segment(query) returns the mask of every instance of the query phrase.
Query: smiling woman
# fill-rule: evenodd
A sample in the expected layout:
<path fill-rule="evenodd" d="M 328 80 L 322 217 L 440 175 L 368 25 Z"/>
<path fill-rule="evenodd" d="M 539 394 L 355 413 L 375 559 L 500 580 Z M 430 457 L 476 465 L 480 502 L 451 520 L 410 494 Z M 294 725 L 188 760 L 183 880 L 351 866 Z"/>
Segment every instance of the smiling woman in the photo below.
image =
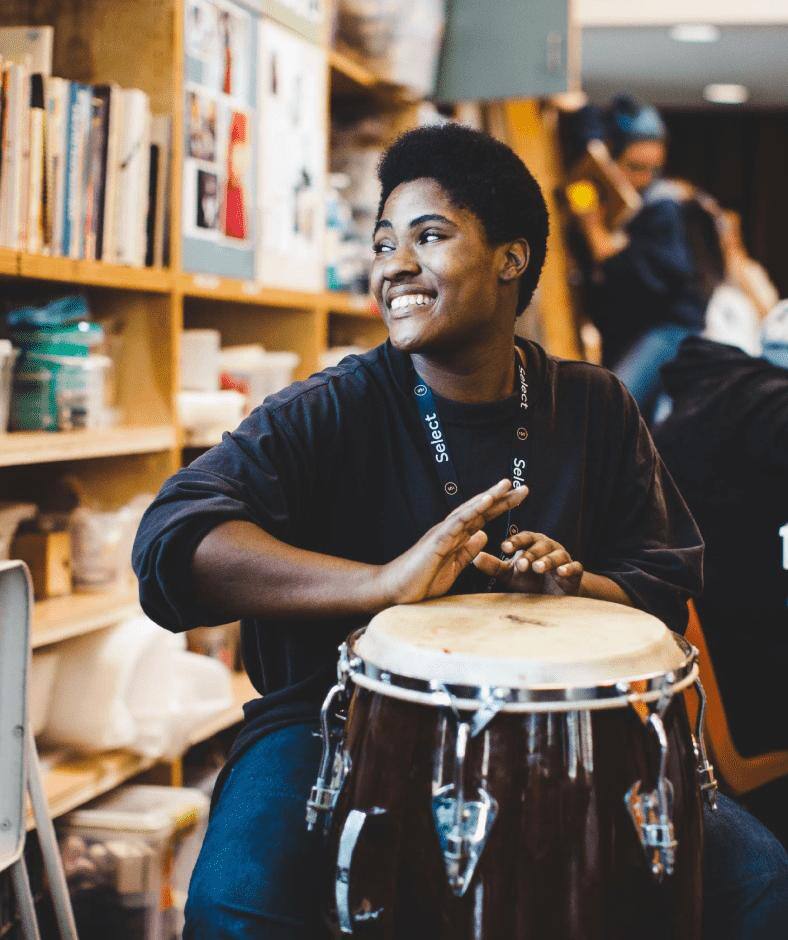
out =
<path fill-rule="evenodd" d="M 545 255 L 547 212 L 537 183 L 512 151 L 485 134 L 452 125 L 414 130 L 397 141 L 381 163 L 382 200 L 374 238 L 373 287 L 390 331 L 390 341 L 271 396 L 216 447 L 167 482 L 140 526 L 134 556 L 145 611 L 171 631 L 242 618 L 244 663 L 262 698 L 245 705 L 246 722 L 215 790 L 210 825 L 189 891 L 187 938 L 253 936 L 316 940 L 323 936 L 318 908 L 320 844 L 304 827 L 304 806 L 319 767 L 314 731 L 322 702 L 336 678 L 337 644 L 381 609 L 453 594 L 496 592 L 577 594 L 639 607 L 680 631 L 686 622 L 686 598 L 699 590 L 702 547 L 697 530 L 669 477 L 630 396 L 613 376 L 596 366 L 552 358 L 535 343 L 514 339 L 514 321 L 533 295 Z M 391 848 L 392 862 L 409 864 Z"/>

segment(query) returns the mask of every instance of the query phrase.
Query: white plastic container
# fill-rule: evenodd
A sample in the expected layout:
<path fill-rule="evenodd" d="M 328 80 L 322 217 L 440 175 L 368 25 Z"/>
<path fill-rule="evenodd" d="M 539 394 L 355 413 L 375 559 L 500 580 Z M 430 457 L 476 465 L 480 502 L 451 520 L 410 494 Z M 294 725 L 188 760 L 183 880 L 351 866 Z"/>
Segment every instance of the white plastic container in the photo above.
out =
<path fill-rule="evenodd" d="M 8 431 L 8 425 L 13 369 L 18 353 L 12 346 L 10 340 L 0 339 L 0 435 Z"/>
<path fill-rule="evenodd" d="M 279 391 L 292 383 L 294 371 L 300 362 L 300 358 L 296 353 L 288 351 L 266 351 L 261 344 L 249 344 L 222 348 L 220 357 L 222 383 L 225 388 L 230 387 L 246 395 L 246 412 L 250 411 L 259 404 L 269 395 Z"/>
<path fill-rule="evenodd" d="M 111 937 L 119 934 L 141 940 L 174 940 L 181 935 L 188 882 L 201 844 L 207 822 L 209 798 L 197 789 L 140 785 L 122 786 L 90 805 L 67 815 L 57 827 L 67 878 L 77 914 L 80 936 L 85 937 L 84 925 L 79 923 L 81 911 L 90 911 L 90 937 Z M 96 902 L 99 897 L 106 914 L 107 924 L 96 923 Z"/>
<path fill-rule="evenodd" d="M 46 727 L 59 658 L 59 650 L 57 646 L 33 652 L 28 690 L 29 720 L 34 736 L 38 736 Z"/>
<path fill-rule="evenodd" d="M 212 392 L 219 390 L 219 376 L 220 372 L 219 357 L 221 339 L 219 331 L 210 329 L 189 329 L 183 331 L 181 335 L 180 362 L 180 381 L 181 389 L 186 390 Z"/>
<path fill-rule="evenodd" d="M 219 442 L 224 431 L 235 429 L 243 417 L 246 404 L 246 397 L 238 391 L 180 391 L 177 398 L 179 419 L 186 432 L 189 442 L 211 445 Z"/>

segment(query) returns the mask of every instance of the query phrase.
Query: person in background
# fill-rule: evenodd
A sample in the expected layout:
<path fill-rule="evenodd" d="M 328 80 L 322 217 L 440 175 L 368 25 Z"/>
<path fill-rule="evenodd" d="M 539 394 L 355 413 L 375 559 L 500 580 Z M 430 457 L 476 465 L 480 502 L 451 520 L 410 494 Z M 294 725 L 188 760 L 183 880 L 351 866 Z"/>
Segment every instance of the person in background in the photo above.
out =
<path fill-rule="evenodd" d="M 763 358 L 754 357 L 739 349 L 699 337 L 690 337 L 681 344 L 677 357 L 662 370 L 665 385 L 674 402 L 672 413 L 655 431 L 655 439 L 662 456 L 691 509 L 705 540 L 704 591 L 697 605 L 736 747 L 745 757 L 788 747 L 788 725 L 785 720 L 784 684 L 788 666 L 788 302 L 783 302 L 765 319 L 762 332 Z M 788 780 L 782 779 L 780 811 L 766 820 L 787 841 L 788 831 L 783 808 L 788 792 Z"/>
<path fill-rule="evenodd" d="M 604 364 L 615 372 L 628 388 L 648 421 L 660 395 L 660 366 L 672 358 L 682 339 L 702 330 L 706 303 L 696 280 L 677 189 L 659 180 L 666 158 L 666 129 L 656 109 L 619 95 L 603 115 L 589 106 L 576 121 L 586 139 L 603 137 L 620 172 L 643 199 L 641 208 L 623 228 L 608 229 L 601 206 L 592 202 L 587 208 L 570 205 L 582 237 L 578 260 L 583 271 L 586 303 L 590 317 L 602 335 Z"/>

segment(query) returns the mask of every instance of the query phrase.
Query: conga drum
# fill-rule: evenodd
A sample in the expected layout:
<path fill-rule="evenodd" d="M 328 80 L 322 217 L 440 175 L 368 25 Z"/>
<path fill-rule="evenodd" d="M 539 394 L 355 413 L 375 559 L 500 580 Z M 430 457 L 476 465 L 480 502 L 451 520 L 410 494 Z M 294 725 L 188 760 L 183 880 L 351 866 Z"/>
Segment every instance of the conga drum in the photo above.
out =
<path fill-rule="evenodd" d="M 702 789 L 711 802 L 716 788 L 700 737 L 701 710 L 695 736 L 689 726 L 682 691 L 699 686 L 695 650 L 653 616 L 621 605 L 582 598 L 489 594 L 453 597 L 385 610 L 340 647 L 339 680 L 322 708 L 324 751 L 319 777 L 307 805 L 307 822 L 324 830 L 326 855 L 324 901 L 327 921 L 335 936 L 419 940 L 692 940 L 700 936 L 701 903 Z"/>

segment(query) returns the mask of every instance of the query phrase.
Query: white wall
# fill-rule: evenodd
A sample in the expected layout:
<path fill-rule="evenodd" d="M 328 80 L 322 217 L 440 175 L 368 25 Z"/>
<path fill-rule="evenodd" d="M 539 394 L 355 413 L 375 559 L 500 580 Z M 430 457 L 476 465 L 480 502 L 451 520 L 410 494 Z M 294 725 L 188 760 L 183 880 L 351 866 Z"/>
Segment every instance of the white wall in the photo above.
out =
<path fill-rule="evenodd" d="M 694 0 L 571 0 L 575 20 L 582 26 L 613 25 L 652 25 L 688 22 L 722 24 L 788 23 L 788 0 Z"/>

